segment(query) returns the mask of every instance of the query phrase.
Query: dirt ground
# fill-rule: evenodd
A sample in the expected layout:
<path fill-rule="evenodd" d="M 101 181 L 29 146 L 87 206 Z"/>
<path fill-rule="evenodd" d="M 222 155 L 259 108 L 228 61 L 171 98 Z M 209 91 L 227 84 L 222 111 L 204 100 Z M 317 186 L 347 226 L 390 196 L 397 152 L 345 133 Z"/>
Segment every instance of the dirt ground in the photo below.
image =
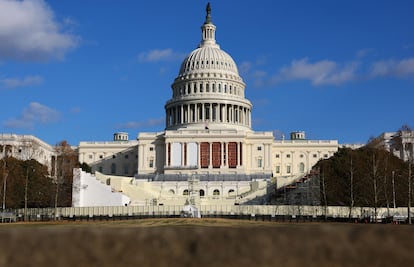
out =
<path fill-rule="evenodd" d="M 215 219 L 143 219 L 131 221 L 80 222 L 34 223 L 0 224 L 0 266 L 158 266 L 239 266 L 395 266 L 412 266 L 414 259 L 414 226 L 402 225 L 315 223 L 284 223 Z"/>

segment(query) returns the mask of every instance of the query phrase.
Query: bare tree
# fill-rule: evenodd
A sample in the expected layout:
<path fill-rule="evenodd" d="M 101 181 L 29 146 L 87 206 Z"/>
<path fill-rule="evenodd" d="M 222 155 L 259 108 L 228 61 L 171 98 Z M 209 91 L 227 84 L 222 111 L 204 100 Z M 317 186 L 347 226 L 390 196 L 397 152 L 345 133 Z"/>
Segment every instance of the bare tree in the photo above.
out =
<path fill-rule="evenodd" d="M 24 202 L 24 221 L 27 221 L 27 212 L 28 206 L 27 208 L 28 198 L 28 192 L 29 178 L 29 174 L 33 173 L 35 170 L 31 163 L 30 165 L 30 160 L 34 159 L 39 147 L 37 143 L 36 143 L 32 140 L 25 139 L 23 140 L 22 141 L 22 159 L 26 161 L 27 162 L 26 167 L 25 187 Z"/>
<path fill-rule="evenodd" d="M 412 187 L 412 172 L 413 152 L 412 154 L 413 149 L 414 141 L 413 143 L 414 137 L 414 132 L 408 125 L 404 125 L 398 130 L 398 134 L 393 138 L 393 145 L 399 149 L 401 154 L 401 158 L 408 161 L 408 175 L 407 179 L 408 183 L 408 192 L 407 207 L 407 211 L 408 223 L 411 224 L 411 209 Z"/>
<path fill-rule="evenodd" d="M 7 164 L 6 157 L 4 157 L 2 158 L 3 164 L 3 197 L 2 210 L 4 211 L 6 207 L 6 200 L 7 182 L 8 172 L 7 168 Z"/>
<path fill-rule="evenodd" d="M 78 161 L 77 154 L 66 141 L 62 141 L 55 146 L 55 151 L 56 155 L 54 163 L 55 163 L 55 177 L 54 177 L 56 185 L 55 196 L 55 219 L 57 219 L 58 213 L 57 215 L 58 208 L 60 204 L 67 205 L 71 204 L 72 181 L 73 175 L 73 168 L 79 166 Z"/>
<path fill-rule="evenodd" d="M 375 222 L 377 218 L 378 197 L 378 189 L 377 185 L 378 173 L 378 169 L 379 161 L 375 156 L 375 152 L 373 152 L 372 159 L 372 176 L 374 200 L 374 210 Z"/>

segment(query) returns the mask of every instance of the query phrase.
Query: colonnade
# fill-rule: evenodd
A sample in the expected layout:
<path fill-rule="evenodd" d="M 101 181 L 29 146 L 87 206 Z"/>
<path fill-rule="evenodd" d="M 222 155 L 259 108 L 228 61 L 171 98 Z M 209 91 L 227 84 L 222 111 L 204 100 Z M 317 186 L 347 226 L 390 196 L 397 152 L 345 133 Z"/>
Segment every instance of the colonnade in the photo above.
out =
<path fill-rule="evenodd" d="M 166 147 L 165 151 L 166 155 L 166 167 L 172 167 L 176 168 L 183 167 L 196 167 L 191 164 L 196 163 L 198 168 L 236 168 L 243 165 L 243 144 L 240 142 L 199 142 L 201 143 L 166 143 Z M 180 152 L 175 154 L 174 153 L 172 148 L 173 144 L 175 145 L 179 144 L 180 148 Z M 189 151 L 192 144 L 196 144 L 196 150 L 193 154 Z M 191 159 L 188 157 L 194 157 L 195 155 L 198 159 Z M 180 159 L 173 161 L 173 157 L 177 157 Z"/>
<path fill-rule="evenodd" d="M 251 128 L 251 112 L 250 108 L 239 105 L 215 103 L 197 103 L 191 104 L 185 104 L 173 106 L 166 109 L 166 123 L 167 127 L 183 124 L 213 122 L 225 123 L 240 124 Z"/>

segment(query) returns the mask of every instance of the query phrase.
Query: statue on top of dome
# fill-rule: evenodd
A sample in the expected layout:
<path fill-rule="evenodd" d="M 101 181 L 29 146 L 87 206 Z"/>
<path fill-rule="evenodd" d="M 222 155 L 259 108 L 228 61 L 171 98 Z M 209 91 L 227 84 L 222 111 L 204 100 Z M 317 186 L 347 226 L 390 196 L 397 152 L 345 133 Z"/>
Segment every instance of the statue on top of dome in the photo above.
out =
<path fill-rule="evenodd" d="M 205 23 L 211 23 L 211 9 L 210 2 L 208 2 L 206 8 L 206 18 Z"/>

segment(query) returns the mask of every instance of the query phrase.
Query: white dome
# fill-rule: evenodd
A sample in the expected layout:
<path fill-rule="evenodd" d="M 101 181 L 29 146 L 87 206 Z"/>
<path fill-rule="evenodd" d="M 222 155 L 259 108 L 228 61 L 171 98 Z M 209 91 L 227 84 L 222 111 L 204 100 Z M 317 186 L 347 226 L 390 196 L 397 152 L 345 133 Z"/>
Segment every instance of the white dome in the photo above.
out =
<path fill-rule="evenodd" d="M 203 72 L 227 72 L 234 75 L 239 75 L 237 67 L 234 61 L 231 56 L 224 51 L 217 47 L 211 46 L 202 46 L 192 51 L 186 58 L 181 65 L 179 73 L 178 78 L 191 74 Z"/>

